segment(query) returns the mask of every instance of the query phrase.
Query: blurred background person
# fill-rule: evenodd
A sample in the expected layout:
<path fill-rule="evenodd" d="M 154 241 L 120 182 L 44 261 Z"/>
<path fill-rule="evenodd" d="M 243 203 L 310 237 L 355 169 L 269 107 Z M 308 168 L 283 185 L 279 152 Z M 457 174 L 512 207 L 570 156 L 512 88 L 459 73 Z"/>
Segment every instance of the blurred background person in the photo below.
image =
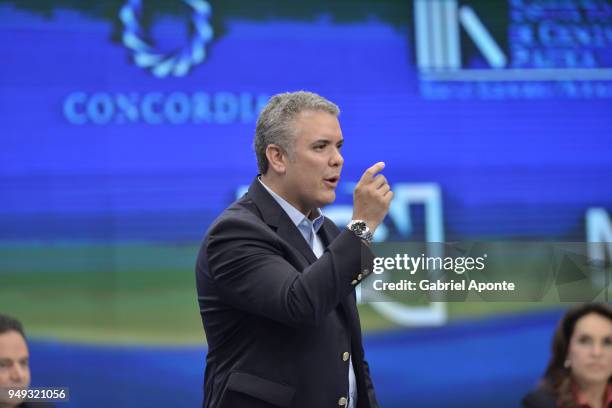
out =
<path fill-rule="evenodd" d="M 0 314 L 0 389 L 21 388 L 27 388 L 30 384 L 31 378 L 29 364 L 29 352 L 22 325 L 18 320 L 4 314 Z M 53 407 L 46 403 L 39 403 L 21 402 L 21 400 L 8 400 L 3 392 L 0 396 L 0 408 Z"/>
<path fill-rule="evenodd" d="M 606 304 L 584 304 L 570 309 L 561 320 L 554 335 L 552 346 L 552 354 L 543 378 L 539 387 L 525 396 L 523 406 L 529 408 L 567 408 L 582 407 L 599 408 L 612 406 L 612 387 L 609 382 L 612 371 L 612 309 Z"/>

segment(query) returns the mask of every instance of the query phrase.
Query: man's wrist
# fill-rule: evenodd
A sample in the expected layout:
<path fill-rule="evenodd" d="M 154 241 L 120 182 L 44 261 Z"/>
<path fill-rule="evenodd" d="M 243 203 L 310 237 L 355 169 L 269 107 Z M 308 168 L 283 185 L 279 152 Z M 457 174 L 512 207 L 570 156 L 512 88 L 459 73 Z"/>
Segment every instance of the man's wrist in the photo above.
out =
<path fill-rule="evenodd" d="M 368 223 L 366 221 L 359 219 L 352 219 L 346 227 L 352 232 L 359 238 L 368 243 L 372 241 L 373 237 L 373 234 L 369 227 Z"/>

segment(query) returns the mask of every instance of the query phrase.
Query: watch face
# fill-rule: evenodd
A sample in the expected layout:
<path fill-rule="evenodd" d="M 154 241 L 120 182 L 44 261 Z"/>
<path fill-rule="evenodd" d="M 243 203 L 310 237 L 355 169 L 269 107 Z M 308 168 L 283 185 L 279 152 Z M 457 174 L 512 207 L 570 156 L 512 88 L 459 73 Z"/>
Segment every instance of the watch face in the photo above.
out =
<path fill-rule="evenodd" d="M 357 233 L 358 234 L 364 233 L 362 232 L 365 231 L 366 227 L 366 226 L 365 222 L 356 222 L 352 225 L 351 229 Z"/>

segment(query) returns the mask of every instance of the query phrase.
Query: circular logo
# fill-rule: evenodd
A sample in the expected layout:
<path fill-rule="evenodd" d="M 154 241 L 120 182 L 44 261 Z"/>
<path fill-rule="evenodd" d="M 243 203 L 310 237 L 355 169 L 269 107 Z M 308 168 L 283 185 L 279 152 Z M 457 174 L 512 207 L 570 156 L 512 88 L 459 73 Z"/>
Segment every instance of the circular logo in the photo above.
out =
<path fill-rule="evenodd" d="M 193 28 L 193 34 L 186 45 L 172 53 L 165 53 L 156 49 L 146 42 L 142 37 L 143 30 L 139 21 L 142 10 L 142 0 L 128 0 L 120 10 L 119 17 L 123 24 L 124 28 L 122 35 L 123 44 L 133 52 L 133 60 L 137 66 L 149 70 L 158 78 L 162 78 L 172 75 L 178 77 L 184 77 L 192 67 L 204 61 L 206 56 L 206 44 L 212 40 L 213 34 L 212 28 L 208 21 L 211 14 L 211 8 L 208 2 L 204 0 L 183 0 L 192 10 L 191 24 Z"/>

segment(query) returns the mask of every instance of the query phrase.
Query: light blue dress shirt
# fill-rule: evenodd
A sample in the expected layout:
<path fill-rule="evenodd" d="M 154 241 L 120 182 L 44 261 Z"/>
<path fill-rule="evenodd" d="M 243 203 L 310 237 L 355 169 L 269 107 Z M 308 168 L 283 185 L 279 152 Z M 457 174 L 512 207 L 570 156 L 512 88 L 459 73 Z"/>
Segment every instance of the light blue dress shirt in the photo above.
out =
<path fill-rule="evenodd" d="M 287 214 L 298 229 L 313 251 L 313 252 L 318 259 L 324 252 L 324 247 L 320 238 L 317 234 L 324 221 L 324 217 L 319 209 L 316 209 L 316 218 L 312 221 L 288 202 L 265 185 L 261 179 L 259 179 L 260 183 L 271 195 Z M 355 408 L 357 397 L 356 390 L 356 379 L 352 362 L 352 356 L 349 359 L 349 391 L 347 408 Z"/>

